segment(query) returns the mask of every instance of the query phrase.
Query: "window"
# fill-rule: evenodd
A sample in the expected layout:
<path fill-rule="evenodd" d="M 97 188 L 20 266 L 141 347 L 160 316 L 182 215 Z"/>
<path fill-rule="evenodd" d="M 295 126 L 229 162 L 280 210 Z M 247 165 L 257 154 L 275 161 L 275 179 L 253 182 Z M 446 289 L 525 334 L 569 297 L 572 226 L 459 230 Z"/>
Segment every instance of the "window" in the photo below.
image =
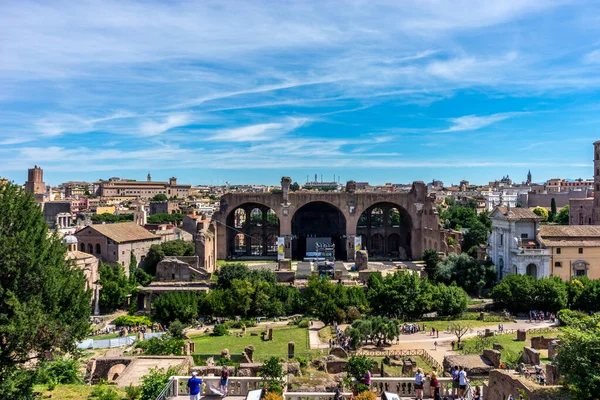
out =
<path fill-rule="evenodd" d="M 563 267 L 562 266 L 561 262 L 555 262 L 554 265 L 555 267 L 559 268 Z"/>
<path fill-rule="evenodd" d="M 579 248 L 578 251 L 579 254 L 583 254 L 583 248 Z"/>
<path fill-rule="evenodd" d="M 583 276 L 586 276 L 587 274 L 585 269 L 579 269 L 575 270 L 575 276 L 579 277 Z"/>
<path fill-rule="evenodd" d="M 561 248 L 556 248 L 556 254 L 561 254 Z"/>
<path fill-rule="evenodd" d="M 526 233 L 522 233 L 521 236 L 522 239 L 526 239 L 528 238 L 528 234 Z"/>
<path fill-rule="evenodd" d="M 500 246 L 503 246 L 503 234 L 501 234 L 500 237 Z"/>
<path fill-rule="evenodd" d="M 100 244 L 96 244 L 96 254 L 101 254 L 101 248 Z"/>

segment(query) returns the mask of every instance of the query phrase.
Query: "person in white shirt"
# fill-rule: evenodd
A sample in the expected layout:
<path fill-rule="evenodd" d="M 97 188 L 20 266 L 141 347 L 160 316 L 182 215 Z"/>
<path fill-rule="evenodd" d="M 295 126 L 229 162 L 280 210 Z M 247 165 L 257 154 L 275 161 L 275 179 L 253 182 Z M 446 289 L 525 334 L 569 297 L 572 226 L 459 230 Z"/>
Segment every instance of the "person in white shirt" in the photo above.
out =
<path fill-rule="evenodd" d="M 462 368 L 464 367 L 459 367 L 459 397 L 464 399 L 464 395 L 466 391 L 468 380 L 466 371 Z"/>

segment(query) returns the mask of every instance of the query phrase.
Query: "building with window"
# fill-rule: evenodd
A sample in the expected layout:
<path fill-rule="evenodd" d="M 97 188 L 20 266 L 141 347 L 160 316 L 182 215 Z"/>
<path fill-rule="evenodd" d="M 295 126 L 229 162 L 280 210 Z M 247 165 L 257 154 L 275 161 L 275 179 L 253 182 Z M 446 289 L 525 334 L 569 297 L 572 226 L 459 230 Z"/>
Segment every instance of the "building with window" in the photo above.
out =
<path fill-rule="evenodd" d="M 551 276 L 558 276 L 565 280 L 580 276 L 586 276 L 592 279 L 600 279 L 600 226 L 568 226 L 546 225 L 541 227 L 539 234 L 541 244 L 550 251 L 551 256 L 550 261 L 550 272 Z"/>
<path fill-rule="evenodd" d="M 147 181 L 139 181 L 116 178 L 111 178 L 107 181 L 103 181 L 97 182 L 98 190 L 98 195 L 104 197 L 132 197 L 148 199 L 153 197 L 158 194 L 163 194 L 170 198 L 177 198 L 184 199 L 190 196 L 191 185 L 181 184 L 177 184 L 177 179 L 173 177 L 167 182 L 158 182 L 152 181 L 149 175 Z"/>
<path fill-rule="evenodd" d="M 526 208 L 515 208 L 495 207 L 489 216 L 492 222 L 492 231 L 488 240 L 488 255 L 498 270 L 498 280 L 511 273 L 527 274 L 537 278 L 550 276 L 549 264 L 551 255 L 549 249 L 545 248 L 536 236 L 540 228 L 540 222 L 544 220 Z"/>
<path fill-rule="evenodd" d="M 125 269 L 126 274 L 129 274 L 129 267 L 132 251 L 136 258 L 138 264 L 145 258 L 152 244 L 160 244 L 162 238 L 154 234 L 133 222 L 125 222 L 127 223 L 104 224 L 99 224 L 88 226 L 75 233 L 75 235 L 78 241 L 79 251 L 92 254 L 99 258 L 105 262 L 121 264 Z"/>

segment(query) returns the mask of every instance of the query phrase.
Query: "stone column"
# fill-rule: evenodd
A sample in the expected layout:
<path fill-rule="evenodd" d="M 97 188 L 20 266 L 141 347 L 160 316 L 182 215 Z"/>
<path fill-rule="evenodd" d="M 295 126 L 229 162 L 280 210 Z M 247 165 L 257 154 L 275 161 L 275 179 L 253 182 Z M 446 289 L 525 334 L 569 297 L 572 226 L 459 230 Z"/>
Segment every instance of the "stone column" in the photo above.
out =
<path fill-rule="evenodd" d="M 293 342 L 288 342 L 288 358 L 290 359 L 294 358 L 295 354 L 295 343 Z"/>
<path fill-rule="evenodd" d="M 266 257 L 267 253 L 267 236 L 268 229 L 267 225 L 268 215 L 268 208 L 264 208 L 260 211 L 262 211 L 262 250 L 261 255 Z"/>

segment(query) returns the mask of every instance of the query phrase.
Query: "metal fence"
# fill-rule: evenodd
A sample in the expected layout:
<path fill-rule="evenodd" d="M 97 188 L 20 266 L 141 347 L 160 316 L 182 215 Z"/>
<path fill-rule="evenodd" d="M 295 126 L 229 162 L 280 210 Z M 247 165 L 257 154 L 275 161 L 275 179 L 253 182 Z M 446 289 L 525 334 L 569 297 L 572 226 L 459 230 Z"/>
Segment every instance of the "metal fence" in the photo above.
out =
<path fill-rule="evenodd" d="M 76 344 L 79 349 L 97 349 L 114 348 L 128 346 L 134 344 L 137 340 L 135 336 L 128 336 L 124 337 L 120 337 L 108 339 L 87 339 Z M 156 337 L 161 337 L 165 332 L 155 332 L 151 333 L 144 333 L 144 340 Z"/>

